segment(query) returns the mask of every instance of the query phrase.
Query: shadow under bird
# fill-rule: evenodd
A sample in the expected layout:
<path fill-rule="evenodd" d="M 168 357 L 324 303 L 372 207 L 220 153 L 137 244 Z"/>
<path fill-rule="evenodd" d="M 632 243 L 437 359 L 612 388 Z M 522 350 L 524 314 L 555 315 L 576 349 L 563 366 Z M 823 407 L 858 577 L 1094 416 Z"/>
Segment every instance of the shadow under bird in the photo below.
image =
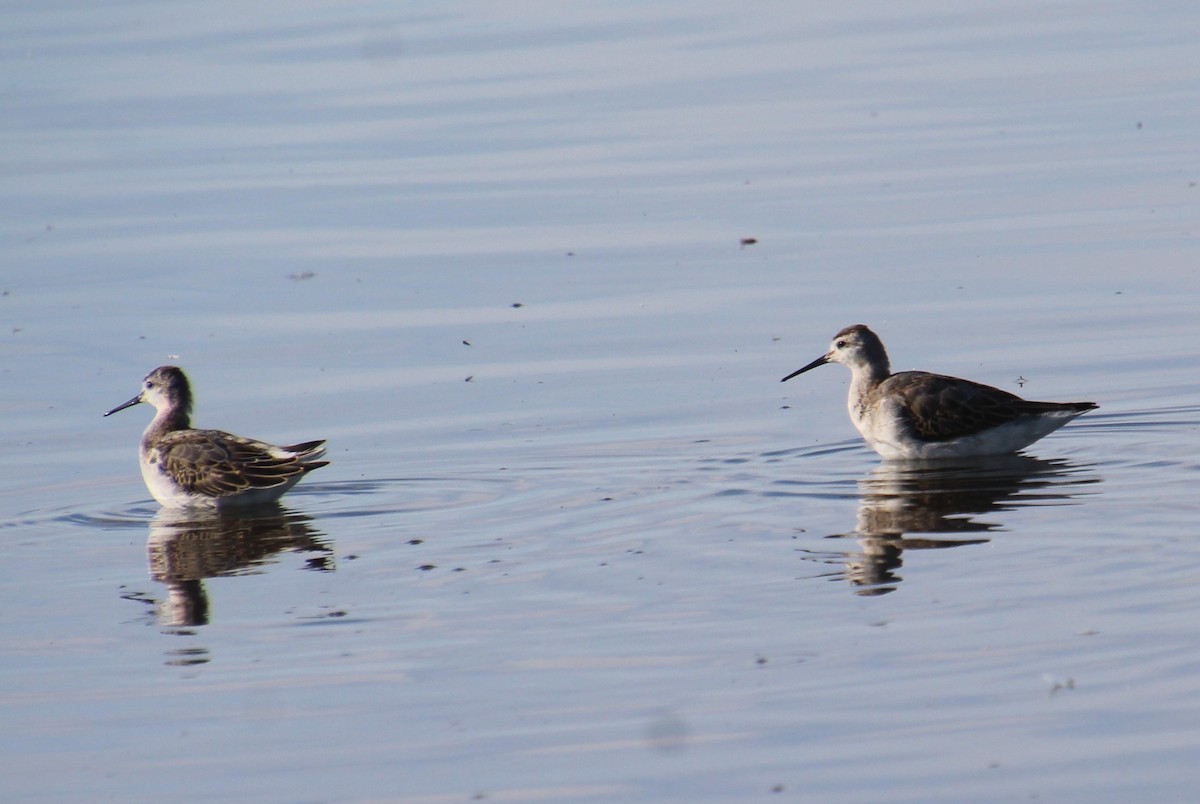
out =
<path fill-rule="evenodd" d="M 847 401 L 850 419 L 868 444 L 885 459 L 927 459 L 999 455 L 1018 451 L 1098 406 L 1090 401 L 1065 403 L 1030 401 L 1000 389 L 963 379 L 920 371 L 891 372 L 888 356 L 878 335 L 862 324 L 847 327 L 836 334 L 827 353 L 780 380 L 785 381 L 826 363 L 843 363 L 853 372 Z"/>
<path fill-rule="evenodd" d="M 328 461 L 318 460 L 325 452 L 323 439 L 287 446 L 278 446 L 216 430 L 192 429 L 190 421 L 193 399 L 189 381 L 181 368 L 161 365 L 145 377 L 139 395 L 103 414 L 107 416 L 143 402 L 156 408 L 156 415 L 145 431 L 140 444 L 139 461 L 143 479 L 152 496 L 164 506 L 201 506 L 218 507 L 258 505 L 275 501 L 294 486 L 308 472 L 327 465 Z"/>

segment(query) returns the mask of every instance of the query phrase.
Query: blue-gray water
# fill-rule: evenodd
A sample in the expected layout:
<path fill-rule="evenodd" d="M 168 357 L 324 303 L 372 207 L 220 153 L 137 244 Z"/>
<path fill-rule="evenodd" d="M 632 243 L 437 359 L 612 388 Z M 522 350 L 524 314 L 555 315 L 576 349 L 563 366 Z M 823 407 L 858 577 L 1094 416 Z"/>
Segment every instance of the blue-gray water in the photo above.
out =
<path fill-rule="evenodd" d="M 7 555 L 0 573 L 0 794 L 5 800 L 518 801 L 1189 801 L 1200 782 L 1199 502 L 1200 457 L 1200 165 L 1197 155 L 1200 10 L 1188 3 L 903 4 L 612 3 L 578 8 L 531 3 L 24 3 L 0 11 L 1 369 L 0 530 Z M 1036 398 L 1102 405 L 1016 459 L 922 474 L 880 465 L 845 417 L 846 370 L 834 365 L 780 385 L 779 378 L 820 354 L 837 328 L 861 321 L 882 334 L 896 366 L 963 375 Z M 135 449 L 148 409 L 100 418 L 159 363 L 182 364 L 196 386 L 197 423 L 283 443 L 327 437 L 333 463 L 302 482 L 275 516 L 184 523 L 159 512 L 138 478 Z"/>

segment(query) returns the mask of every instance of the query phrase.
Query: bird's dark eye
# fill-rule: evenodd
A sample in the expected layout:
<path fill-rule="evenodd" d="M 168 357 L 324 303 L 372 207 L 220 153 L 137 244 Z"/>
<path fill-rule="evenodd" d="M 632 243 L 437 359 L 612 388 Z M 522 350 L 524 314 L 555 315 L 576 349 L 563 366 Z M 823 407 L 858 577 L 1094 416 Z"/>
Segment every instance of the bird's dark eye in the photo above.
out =
<path fill-rule="evenodd" d="M 840 348 L 844 348 L 846 345 L 846 341 L 844 340 L 840 340 L 836 341 L 835 346 L 840 349 Z"/>
<path fill-rule="evenodd" d="M 150 381 L 146 381 L 145 384 L 145 388 L 149 389 L 153 387 L 153 383 Z"/>

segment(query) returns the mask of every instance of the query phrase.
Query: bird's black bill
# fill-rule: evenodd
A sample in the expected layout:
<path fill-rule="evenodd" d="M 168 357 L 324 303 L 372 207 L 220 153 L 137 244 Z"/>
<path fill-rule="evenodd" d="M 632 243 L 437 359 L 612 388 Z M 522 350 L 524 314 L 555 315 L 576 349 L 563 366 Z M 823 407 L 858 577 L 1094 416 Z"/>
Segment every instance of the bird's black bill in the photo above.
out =
<path fill-rule="evenodd" d="M 799 375 L 829 362 L 827 355 L 823 355 L 805 366 L 782 378 L 781 382 L 785 382 Z"/>
<path fill-rule="evenodd" d="M 142 401 L 140 395 L 139 395 L 116 407 L 103 414 L 104 418 L 115 413 L 138 404 Z"/>

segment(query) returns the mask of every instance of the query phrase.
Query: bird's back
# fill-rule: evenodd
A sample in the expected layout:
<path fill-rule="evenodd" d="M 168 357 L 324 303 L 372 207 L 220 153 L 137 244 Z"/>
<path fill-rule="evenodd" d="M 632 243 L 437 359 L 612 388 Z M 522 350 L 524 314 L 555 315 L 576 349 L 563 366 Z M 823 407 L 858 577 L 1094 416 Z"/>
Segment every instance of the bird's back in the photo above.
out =
<path fill-rule="evenodd" d="M 1055 425 L 1051 430 L 1098 406 L 1091 402 L 1068 403 L 1043 402 L 1027 400 L 1001 389 L 964 379 L 919 371 L 894 373 L 876 388 L 876 393 L 886 397 L 894 403 L 898 415 L 916 439 L 929 442 L 951 441 L 1027 420 L 1044 418 Z"/>

